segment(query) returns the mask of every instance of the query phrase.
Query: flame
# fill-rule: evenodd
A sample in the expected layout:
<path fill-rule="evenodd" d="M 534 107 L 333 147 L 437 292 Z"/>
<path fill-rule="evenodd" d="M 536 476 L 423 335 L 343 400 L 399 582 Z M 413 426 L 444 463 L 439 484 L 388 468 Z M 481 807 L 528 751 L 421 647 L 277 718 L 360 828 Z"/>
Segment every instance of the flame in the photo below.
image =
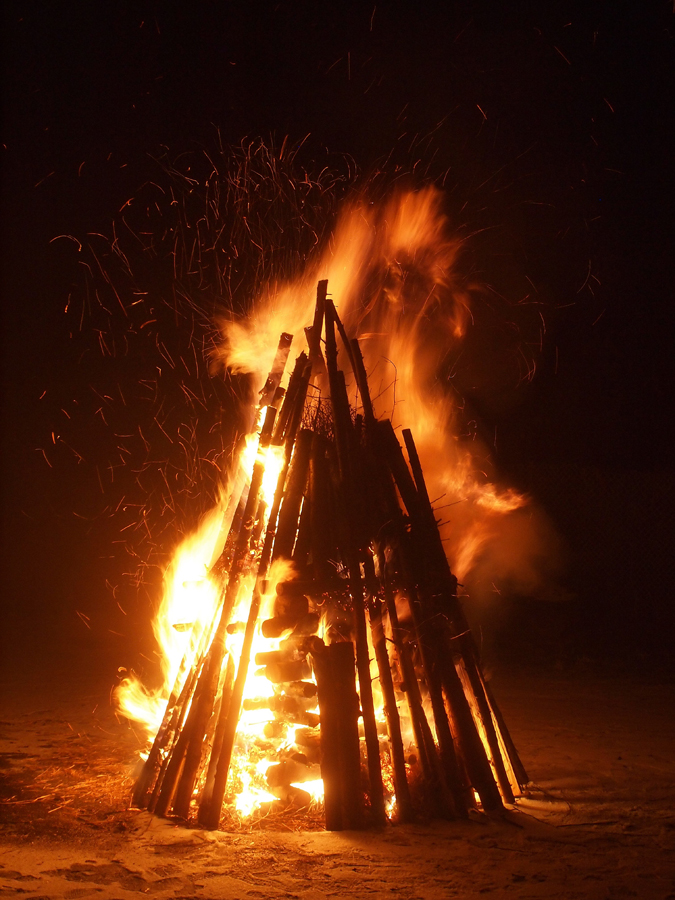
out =
<path fill-rule="evenodd" d="M 154 737 L 160 725 L 172 687 L 191 666 L 200 647 L 208 637 L 206 630 L 212 624 L 220 598 L 220 586 L 209 572 L 221 553 L 234 510 L 232 502 L 236 493 L 223 490 L 217 503 L 203 518 L 196 532 L 186 537 L 178 547 L 164 574 L 164 590 L 160 606 L 153 622 L 153 631 L 158 644 L 163 684 L 156 690 L 148 690 L 133 673 L 122 680 L 115 693 L 117 705 L 125 716 L 144 725 L 150 737 Z M 259 448 L 259 429 L 265 414 L 264 408 L 259 411 L 255 432 L 246 435 L 238 463 L 239 474 L 249 479 L 257 458 L 265 465 L 261 496 L 269 508 L 284 461 L 282 447 Z M 250 585 L 247 598 L 242 599 L 241 604 L 250 603 L 253 589 Z M 240 656 L 241 638 L 236 659 Z"/>
<path fill-rule="evenodd" d="M 297 335 L 312 320 L 317 280 L 328 279 L 329 290 L 348 333 L 359 337 L 369 377 L 376 415 L 390 417 L 396 427 L 400 422 L 412 430 L 432 500 L 437 500 L 440 509 L 448 509 L 448 522 L 440 527 L 450 562 L 460 580 L 468 576 L 484 555 L 499 543 L 502 527 L 499 521 L 526 505 L 528 499 L 511 489 L 501 490 L 482 473 L 488 451 L 476 441 L 462 441 L 461 411 L 446 384 L 438 380 L 444 359 L 459 350 L 472 322 L 472 307 L 479 289 L 465 283 L 457 266 L 463 241 L 452 235 L 439 191 L 430 186 L 420 191 L 400 191 L 380 205 L 360 196 L 345 206 L 324 254 L 293 282 L 272 284 L 254 303 L 250 317 L 220 322 L 224 341 L 218 353 L 222 362 L 233 371 L 250 373 L 260 388 L 271 364 L 279 333 L 286 331 Z M 532 573 L 527 562 L 528 534 L 519 553 L 518 569 Z M 355 388 L 351 400 L 358 405 Z"/>
<path fill-rule="evenodd" d="M 258 787 L 254 784 L 253 775 L 244 768 L 239 772 L 239 776 L 241 783 L 241 790 L 235 794 L 235 807 L 241 816 L 245 818 L 249 817 L 255 810 L 259 806 L 266 802 L 272 802 L 276 799 L 274 795 Z"/>
<path fill-rule="evenodd" d="M 400 192 L 377 206 L 361 196 L 346 205 L 325 251 L 295 281 L 270 284 L 256 300 L 249 315 L 221 322 L 223 341 L 217 355 L 230 371 L 251 374 L 256 388 L 261 388 L 271 367 L 281 332 L 300 335 L 313 318 L 317 280 L 328 279 L 329 290 L 348 333 L 359 337 L 370 382 L 376 415 L 405 423 L 413 432 L 431 497 L 440 512 L 447 510 L 447 521 L 439 523 L 451 565 L 460 579 L 468 575 L 501 536 L 504 521 L 524 507 L 527 499 L 513 490 L 500 490 L 483 474 L 486 452 L 477 442 L 462 440 L 462 415 L 447 382 L 438 377 L 447 355 L 458 351 L 472 324 L 472 307 L 477 291 L 457 274 L 462 241 L 451 234 L 438 191 L 430 187 L 423 190 Z M 284 462 L 283 447 L 259 448 L 258 431 L 265 411 L 260 409 L 256 429 L 246 438 L 232 485 L 202 522 L 197 532 L 182 542 L 164 575 L 165 591 L 154 625 L 162 662 L 163 686 L 150 692 L 132 675 L 124 680 L 116 696 L 123 714 L 145 723 L 150 737 L 157 731 L 171 691 L 209 638 L 208 628 L 217 610 L 221 588 L 209 572 L 221 550 L 238 499 L 237 484 L 250 477 L 256 458 L 265 464 L 263 496 L 269 510 Z M 271 758 L 261 755 L 267 726 L 275 716 L 262 702 L 242 712 L 231 769 L 237 811 L 244 816 L 274 798 L 265 781 Z M 243 699 L 264 701 L 275 694 L 275 687 L 251 663 Z M 266 616 L 278 582 L 289 578 L 288 562 L 276 562 L 266 580 L 261 619 Z M 252 600 L 255 578 L 244 579 L 232 620 L 246 622 Z M 244 637 L 237 632 L 227 637 L 227 649 L 237 665 Z M 252 654 L 276 649 L 280 641 L 268 641 L 256 630 Z M 295 784 L 317 800 L 324 794 L 321 781 Z M 293 746 L 295 729 L 290 725 L 276 744 L 276 749 Z M 351 401 L 358 407 L 359 399 L 353 384 Z M 396 807 L 392 791 L 390 811 Z"/>
<path fill-rule="evenodd" d="M 265 802 L 274 802 L 277 798 L 267 788 L 265 776 L 273 761 L 268 758 L 259 759 L 257 763 L 253 763 L 252 753 L 257 745 L 270 743 L 265 734 L 265 725 L 275 720 L 273 710 L 265 708 L 248 710 L 244 708 L 239 723 L 237 734 L 238 753 L 232 758 L 232 781 L 239 782 L 234 801 L 237 810 L 242 817 L 248 817 Z M 271 615 L 277 583 L 291 579 L 294 573 L 293 564 L 280 558 L 272 564 L 267 580 L 267 589 L 262 599 L 260 621 Z M 244 700 L 264 700 L 275 696 L 274 686 L 264 675 L 262 671 L 252 665 L 245 685 Z M 282 638 L 273 639 L 265 638 L 258 627 L 255 632 L 251 657 L 253 661 L 257 653 L 274 651 L 279 649 Z M 246 619 L 251 600 L 253 585 L 251 581 L 233 615 L 233 621 Z M 310 793 L 314 801 L 323 798 L 323 781 L 293 785 Z M 240 633 L 228 637 L 227 648 L 238 661 L 244 636 Z M 295 727 L 289 726 L 286 732 L 277 742 L 280 747 L 291 748 L 295 740 Z"/>
<path fill-rule="evenodd" d="M 150 690 L 144 687 L 135 674 L 123 679 L 116 691 L 116 702 L 124 716 L 144 724 L 149 736 L 153 737 L 160 725 L 170 693 L 182 670 L 183 674 L 189 669 L 214 617 L 219 599 L 219 587 L 209 575 L 209 570 L 222 549 L 227 508 L 227 498 L 223 494 L 218 504 L 205 515 L 197 531 L 180 544 L 164 574 L 164 591 L 159 609 L 153 621 L 153 631 L 158 644 L 163 684 L 158 689 Z"/>
<path fill-rule="evenodd" d="M 273 445 L 263 448 L 259 448 L 259 432 L 255 431 L 245 436 L 245 444 L 242 452 L 240 464 L 244 472 L 251 472 L 257 459 L 265 466 L 261 491 L 263 501 L 269 506 L 273 500 L 279 475 L 283 467 L 284 461 L 284 447 Z M 264 420 L 267 407 L 263 407 L 260 411 L 258 418 L 257 426 L 258 430 Z"/>
<path fill-rule="evenodd" d="M 311 797 L 314 802 L 318 802 L 322 800 L 324 796 L 324 784 L 322 779 L 294 783 L 290 786 L 298 788 L 310 794 Z"/>

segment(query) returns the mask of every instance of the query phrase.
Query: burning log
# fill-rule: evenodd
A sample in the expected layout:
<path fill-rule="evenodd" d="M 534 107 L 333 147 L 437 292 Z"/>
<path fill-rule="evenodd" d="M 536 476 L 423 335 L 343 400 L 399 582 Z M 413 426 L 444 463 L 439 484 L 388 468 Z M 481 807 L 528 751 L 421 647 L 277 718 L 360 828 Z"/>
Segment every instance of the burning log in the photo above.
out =
<path fill-rule="evenodd" d="M 385 714 L 387 721 L 393 768 L 393 776 L 400 821 L 410 821 L 413 817 L 413 808 L 406 775 L 404 747 L 389 658 L 386 646 L 382 617 L 381 601 L 375 596 L 369 604 L 369 616 L 383 697 Z"/>
<path fill-rule="evenodd" d="M 218 828 L 226 799 L 242 716 L 266 715 L 258 743 L 274 747 L 264 784 L 272 803 L 309 804 L 311 784 L 320 768 L 326 828 L 338 830 L 385 822 L 387 798 L 399 821 L 411 820 L 417 814 L 464 818 L 478 795 L 483 810 L 495 813 L 511 802 L 526 776 L 496 703 L 480 671 L 477 653 L 457 597 L 457 584 L 446 559 L 412 435 L 403 431 L 407 460 L 389 420 L 376 420 L 359 343 L 349 338 L 327 293 L 327 282 L 319 282 L 314 323 L 306 330 L 309 354 L 299 353 L 285 393 L 280 385 L 292 338 L 284 333 L 260 400 L 263 424 L 248 490 L 244 487 L 223 550 L 209 577 L 223 581 L 220 603 L 180 669 L 159 730 L 134 790 L 133 804 L 189 819 L 196 801 L 199 823 L 208 828 Z M 338 367 L 338 334 L 350 363 L 364 415 L 352 414 L 344 372 Z M 272 497 L 262 487 L 271 452 L 280 463 Z M 405 732 L 397 687 L 405 694 L 411 731 Z M 372 680 L 379 681 L 384 717 L 376 715 Z M 273 585 L 271 572 L 285 560 L 294 566 Z M 246 693 L 252 674 L 264 678 L 265 690 Z M 385 796 L 384 768 L 393 782 L 395 796 Z M 380 735 L 386 735 L 386 753 L 382 752 Z M 321 349 L 321 333 L 325 334 L 325 361 Z M 372 647 L 377 670 L 370 671 Z"/>
<path fill-rule="evenodd" d="M 342 642 L 317 648 L 313 655 L 313 661 L 317 684 L 321 723 L 321 773 L 324 784 L 324 799 L 326 826 L 329 830 L 353 830 L 363 826 L 363 799 L 361 783 L 358 724 L 359 704 L 355 683 L 354 648 L 352 643 Z"/>
<path fill-rule="evenodd" d="M 230 704 L 234 685 L 235 669 L 234 662 L 231 655 L 228 658 L 225 679 L 220 699 L 220 705 L 217 717 L 217 722 L 207 770 L 205 782 L 201 797 L 199 813 L 199 820 L 201 824 L 206 824 L 205 819 L 207 811 L 210 807 L 212 800 L 215 783 L 216 771 L 222 748 L 230 710 Z"/>
<path fill-rule="evenodd" d="M 319 627 L 320 617 L 315 613 L 308 613 L 298 619 L 293 616 L 280 616 L 264 621 L 262 625 L 262 633 L 264 637 L 271 638 L 278 638 L 293 628 L 295 634 L 300 635 L 310 635 L 315 634 Z"/>
<path fill-rule="evenodd" d="M 289 476 L 280 512 L 274 551 L 276 556 L 288 559 L 292 558 L 298 525 L 298 520 L 307 479 L 313 435 L 311 431 L 304 429 L 299 434 L 297 439 Z"/>
<path fill-rule="evenodd" d="M 237 726 L 240 718 L 242 701 L 247 677 L 254 634 L 260 610 L 262 582 L 266 578 L 277 534 L 276 524 L 282 499 L 286 473 L 290 459 L 290 452 L 294 442 L 308 383 L 305 379 L 305 371 L 309 366 L 303 362 L 303 379 L 290 401 L 291 411 L 284 435 L 286 446 L 286 463 L 279 477 L 267 528 L 265 540 L 258 565 L 257 580 L 253 592 L 236 679 L 234 685 L 211 797 L 205 800 L 201 820 L 208 828 L 216 828 L 219 824 Z M 286 678 L 286 672 L 275 671 L 280 680 L 300 680 L 304 672 L 296 667 L 291 678 Z M 267 444 L 265 426 L 261 433 L 260 446 L 264 448 Z M 267 424 L 271 407 L 268 408 Z M 271 674 L 269 665 L 266 674 Z M 182 808 L 176 812 L 182 814 Z"/>
<path fill-rule="evenodd" d="M 295 737 L 295 742 L 309 762 L 319 762 L 321 758 L 321 735 L 320 731 L 314 728 L 302 728 L 296 730 Z"/>

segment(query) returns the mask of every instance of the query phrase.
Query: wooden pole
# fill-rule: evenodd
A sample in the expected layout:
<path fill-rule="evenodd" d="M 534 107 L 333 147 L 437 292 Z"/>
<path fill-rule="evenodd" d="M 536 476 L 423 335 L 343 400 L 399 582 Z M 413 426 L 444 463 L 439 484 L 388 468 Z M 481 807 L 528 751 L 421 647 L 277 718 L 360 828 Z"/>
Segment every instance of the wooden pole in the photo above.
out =
<path fill-rule="evenodd" d="M 409 510 L 416 521 L 415 525 L 420 530 L 423 543 L 433 555 L 427 562 L 427 576 L 436 595 L 442 596 L 449 614 L 452 643 L 461 657 L 468 682 L 466 691 L 468 703 L 473 705 L 486 741 L 486 749 L 495 772 L 501 794 L 505 802 L 514 803 L 513 789 L 506 768 L 499 739 L 486 693 L 473 639 L 457 597 L 457 583 L 449 568 L 429 498 L 419 457 L 410 430 L 405 429 L 403 433 L 416 487 L 417 499 L 412 501 L 413 510 Z M 458 675 L 447 670 L 448 684 L 456 682 Z"/>
<path fill-rule="evenodd" d="M 310 459 L 310 454 L 313 436 L 311 431 L 304 429 L 298 433 L 287 483 L 284 493 L 278 520 L 278 524 L 274 546 L 274 558 L 290 559 L 292 555 L 298 527 L 298 522 L 302 501 L 306 488 Z"/>
<path fill-rule="evenodd" d="M 316 582 L 323 583 L 334 576 L 334 568 L 328 561 L 336 558 L 335 518 L 332 501 L 329 467 L 327 456 L 327 440 L 315 434 L 312 446 L 309 477 L 310 485 L 311 545 L 312 569 Z"/>
<path fill-rule="evenodd" d="M 413 809 L 406 772 L 404 751 L 399 714 L 396 701 L 389 657 L 387 650 L 382 618 L 382 602 L 375 594 L 369 602 L 369 619 L 380 679 L 385 714 L 387 722 L 392 761 L 392 766 L 398 816 L 401 823 L 413 820 Z"/>
<path fill-rule="evenodd" d="M 356 653 L 360 695 L 363 714 L 370 785 L 371 808 L 375 822 L 379 824 L 386 822 L 379 747 L 370 676 L 370 665 L 365 615 L 364 594 L 357 543 L 358 525 L 354 520 L 354 488 L 350 460 L 350 433 L 352 426 L 343 373 L 338 370 L 334 320 L 331 311 L 332 307 L 327 306 L 325 315 L 326 335 L 326 362 L 328 370 L 338 461 L 343 494 L 344 506 L 348 527 L 348 544 L 345 550 L 345 559 L 349 576 L 349 588 L 352 600 L 356 641 Z"/>
<path fill-rule="evenodd" d="M 271 405 L 277 406 L 279 387 L 287 361 L 293 339 L 293 335 L 288 333 L 282 333 L 279 342 L 277 350 L 273 364 L 265 384 L 260 393 L 260 398 L 259 403 L 260 407 Z"/>
<path fill-rule="evenodd" d="M 399 558 L 408 595 L 435 723 L 440 755 L 439 759 L 419 696 L 416 674 L 407 648 L 401 643 L 397 647 L 400 659 L 409 669 L 403 680 L 410 683 L 409 703 L 416 728 L 416 739 L 421 760 L 427 769 L 427 779 L 435 781 L 440 788 L 444 809 L 465 817 L 469 799 L 455 750 L 454 742 L 443 700 L 442 684 L 438 670 L 435 637 L 426 627 L 425 619 L 416 614 L 416 590 L 411 574 L 412 567 L 406 560 L 409 541 L 391 478 L 386 472 L 387 465 L 391 468 L 391 453 L 387 451 L 383 436 L 387 437 L 386 424 L 375 419 L 364 362 L 358 341 L 350 341 L 352 366 L 362 400 L 368 447 L 371 456 L 369 477 L 378 487 L 382 505 L 386 517 L 378 528 L 392 528 L 397 535 L 395 552 Z M 415 491 L 407 469 L 404 465 L 392 473 L 403 498 L 410 498 Z M 393 629 L 398 627 L 398 618 L 393 599 L 386 598 Z"/>
<path fill-rule="evenodd" d="M 216 727 L 204 785 L 200 799 L 198 818 L 201 825 L 206 826 L 207 814 L 212 800 L 217 764 L 221 751 L 230 707 L 235 675 L 235 667 L 232 655 L 228 654 L 225 678 L 222 689 Z"/>
<path fill-rule="evenodd" d="M 208 807 L 200 819 L 205 828 L 214 829 L 218 827 L 235 738 L 241 712 L 241 705 L 250 663 L 252 645 L 260 608 L 261 596 L 259 581 L 254 589 L 248 616 L 240 659 L 229 705 L 227 718 L 223 730 L 222 741 L 215 773 L 212 794 Z"/>
<path fill-rule="evenodd" d="M 320 716 L 321 748 L 321 772 L 324 785 L 324 801 L 326 828 L 332 831 L 361 829 L 363 822 L 363 795 L 361 789 L 359 739 L 358 727 L 359 703 L 355 685 L 354 646 L 351 642 L 340 642 L 325 646 L 316 645 L 312 653 L 312 663 L 316 679 Z"/>
<path fill-rule="evenodd" d="M 306 337 L 308 344 L 310 361 L 312 362 L 314 369 L 320 369 L 323 362 L 320 346 L 321 336 L 327 299 L 327 292 L 328 280 L 320 280 L 317 285 L 317 296 L 314 317 L 312 326 L 306 330 Z"/>
<path fill-rule="evenodd" d="M 146 807 L 152 812 L 156 812 L 156 808 L 164 782 L 165 777 L 175 753 L 183 728 L 187 714 L 195 692 L 204 663 L 206 653 L 211 642 L 215 625 L 214 620 L 209 627 L 205 628 L 200 638 L 196 657 L 189 671 L 174 710 L 169 730 L 163 742 L 162 751 L 162 757 L 152 790 L 147 799 Z"/>
<path fill-rule="evenodd" d="M 148 756 L 134 787 L 131 803 L 132 806 L 141 809 L 146 808 L 149 798 L 148 794 L 156 778 L 161 765 L 162 754 L 174 733 L 180 710 L 180 701 L 184 693 L 184 681 L 190 679 L 190 673 L 186 673 L 186 666 L 187 655 L 184 655 L 182 660 L 159 728 Z"/>
<path fill-rule="evenodd" d="M 385 599 L 392 630 L 392 635 L 402 673 L 406 697 L 408 703 L 415 740 L 431 805 L 441 817 L 451 817 L 457 814 L 455 797 L 448 784 L 424 709 L 419 685 L 409 646 L 405 643 L 392 590 L 386 575 L 383 551 L 380 547 L 380 567 L 383 574 Z"/>
<path fill-rule="evenodd" d="M 506 802 L 513 802 L 513 797 L 501 756 L 495 757 L 490 740 L 489 724 L 485 731 L 488 735 L 488 747 L 484 748 L 478 734 L 469 699 L 461 689 L 461 683 L 453 664 L 447 662 L 451 652 L 446 631 L 449 623 L 454 638 L 459 609 L 456 593 L 456 580 L 449 569 L 424 483 L 421 468 L 416 466 L 416 476 L 424 487 L 421 493 L 407 466 L 401 448 L 389 421 L 379 422 L 383 447 L 393 475 L 411 519 L 411 537 L 416 549 L 412 559 L 415 571 L 415 578 L 420 588 L 413 611 L 419 622 L 424 624 L 427 636 L 424 642 L 424 649 L 432 654 L 447 699 L 450 704 L 467 770 L 487 810 L 495 811 L 501 808 L 501 800 L 491 786 L 492 776 L 490 761 L 494 763 L 500 791 Z M 458 634 L 452 646 L 461 652 L 470 649 Z M 474 659 L 472 664 L 467 666 L 467 673 L 472 684 L 475 677 L 476 665 Z M 443 609 L 438 605 L 441 595 L 444 601 Z M 480 699 L 476 697 L 476 707 L 480 711 Z M 497 743 L 492 727 L 493 743 Z M 488 749 L 493 759 L 488 759 Z"/>

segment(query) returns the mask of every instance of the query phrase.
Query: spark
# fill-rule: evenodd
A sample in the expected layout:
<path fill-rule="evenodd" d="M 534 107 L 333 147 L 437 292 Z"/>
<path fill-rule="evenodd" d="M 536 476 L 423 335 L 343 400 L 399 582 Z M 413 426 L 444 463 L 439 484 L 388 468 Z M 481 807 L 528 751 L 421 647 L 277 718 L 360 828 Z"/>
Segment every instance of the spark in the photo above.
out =
<path fill-rule="evenodd" d="M 85 614 L 81 612 L 76 610 L 76 613 L 81 620 L 89 630 L 91 630 L 90 621 L 90 617 Z"/>
<path fill-rule="evenodd" d="M 53 243 L 57 240 L 63 238 L 68 239 L 72 241 L 78 245 L 78 252 L 82 251 L 82 244 L 77 238 L 72 235 L 66 234 L 61 234 L 51 239 L 49 243 Z"/>

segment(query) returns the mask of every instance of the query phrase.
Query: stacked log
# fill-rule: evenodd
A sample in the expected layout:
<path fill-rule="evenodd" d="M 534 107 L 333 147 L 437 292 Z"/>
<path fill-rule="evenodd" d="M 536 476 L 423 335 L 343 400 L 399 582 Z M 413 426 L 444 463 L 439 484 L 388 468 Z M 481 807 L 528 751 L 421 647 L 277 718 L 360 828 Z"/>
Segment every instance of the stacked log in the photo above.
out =
<path fill-rule="evenodd" d="M 283 334 L 274 364 L 261 396 L 261 448 L 275 445 L 283 451 L 283 464 L 269 509 L 260 494 L 264 462 L 258 457 L 248 487 L 244 488 L 223 553 L 211 573 L 222 580 L 221 602 L 213 624 L 202 635 L 191 664 L 183 664 L 154 743 L 134 791 L 133 804 L 161 815 L 196 816 L 203 827 L 216 828 L 220 824 L 241 711 L 264 710 L 272 714 L 263 735 L 272 742 L 293 731 L 293 741 L 278 745 L 265 777 L 270 792 L 282 803 L 304 807 L 312 799 L 301 785 L 322 777 L 326 828 L 337 830 L 384 824 L 392 809 L 400 822 L 420 816 L 465 817 L 478 802 L 486 812 L 497 813 L 515 798 L 527 777 L 493 696 L 481 673 L 478 656 L 457 596 L 457 584 L 446 559 L 412 435 L 403 431 L 406 455 L 389 420 L 376 420 L 358 341 L 350 340 L 327 293 L 327 281 L 319 283 L 314 321 L 306 331 L 309 352 L 298 355 L 286 392 L 279 387 L 292 338 Z M 271 567 L 276 560 L 291 560 L 294 574 L 277 585 L 271 611 L 260 617 Z M 243 699 L 252 666 L 271 683 L 271 696 Z M 246 576 L 255 580 L 246 622 L 233 620 L 233 610 Z M 347 358 L 364 412 L 358 416 L 350 406 L 340 352 Z M 255 633 L 276 642 L 273 649 L 251 655 Z M 243 634 L 243 647 L 237 660 L 227 648 L 228 635 Z M 386 727 L 376 713 L 372 678 L 377 679 Z"/>

